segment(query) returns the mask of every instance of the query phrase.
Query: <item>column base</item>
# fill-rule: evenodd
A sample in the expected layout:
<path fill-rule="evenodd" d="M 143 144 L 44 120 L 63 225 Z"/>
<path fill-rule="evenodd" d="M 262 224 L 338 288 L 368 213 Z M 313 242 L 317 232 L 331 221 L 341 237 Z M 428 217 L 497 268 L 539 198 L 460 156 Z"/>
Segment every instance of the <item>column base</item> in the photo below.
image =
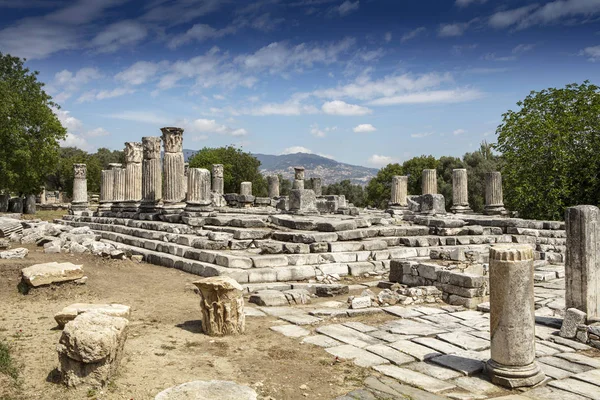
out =
<path fill-rule="evenodd" d="M 509 213 L 503 205 L 498 205 L 494 206 L 485 206 L 483 213 L 483 214 L 488 215 L 508 215 Z"/>
<path fill-rule="evenodd" d="M 162 204 L 158 202 L 141 202 L 135 219 L 143 220 L 156 221 L 160 220 L 159 216 L 161 212 L 162 208 Z"/>
<path fill-rule="evenodd" d="M 185 208 L 186 204 L 184 203 L 172 203 L 168 204 L 163 204 L 163 205 L 160 211 L 159 217 L 161 221 L 174 223 L 181 222 L 181 215 Z"/>
<path fill-rule="evenodd" d="M 492 382 L 493 383 L 509 388 L 530 387 L 538 384 L 545 380 L 545 375 L 535 361 L 529 365 L 523 366 L 508 366 L 502 365 L 490 359 L 486 364 L 486 368 Z"/>
<path fill-rule="evenodd" d="M 92 214 L 91 210 L 89 210 L 89 205 L 86 201 L 81 203 L 71 203 L 70 209 L 69 210 L 69 214 L 74 215 L 80 215 L 91 216 Z"/>
<path fill-rule="evenodd" d="M 126 212 L 138 212 L 140 207 L 140 201 L 133 200 L 131 201 L 126 201 L 123 203 L 123 211 Z"/>
<path fill-rule="evenodd" d="M 453 205 L 450 209 L 451 212 L 457 214 L 472 214 L 473 212 L 473 210 L 467 205 Z"/>

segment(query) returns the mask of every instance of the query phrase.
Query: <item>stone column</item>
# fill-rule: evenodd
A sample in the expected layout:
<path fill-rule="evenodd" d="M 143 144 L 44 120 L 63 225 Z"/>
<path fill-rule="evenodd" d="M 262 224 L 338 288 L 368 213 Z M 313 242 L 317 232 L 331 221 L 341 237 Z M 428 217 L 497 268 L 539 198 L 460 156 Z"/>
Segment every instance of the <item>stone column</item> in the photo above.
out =
<path fill-rule="evenodd" d="M 40 203 L 41 205 L 45 205 L 47 201 L 46 200 L 46 190 L 45 186 L 42 186 L 41 189 L 40 199 Z"/>
<path fill-rule="evenodd" d="M 195 213 L 209 211 L 212 203 L 211 182 L 211 174 L 207 169 L 193 168 L 188 169 L 188 182 L 187 187 L 188 187 L 186 211 L 187 216 L 193 216 L 188 213 Z"/>
<path fill-rule="evenodd" d="M 582 205 L 567 208 L 565 215 L 566 231 L 566 246 L 565 279 L 566 290 L 565 297 L 566 309 L 575 308 L 586 313 L 589 321 L 600 321 L 600 256 L 598 252 L 600 248 L 598 244 L 600 240 L 600 208 L 590 205 Z"/>
<path fill-rule="evenodd" d="M 184 165 L 184 177 L 183 181 L 184 187 L 185 196 L 184 199 L 187 199 L 188 187 L 188 179 L 189 163 L 185 162 Z"/>
<path fill-rule="evenodd" d="M 142 167 L 142 202 L 140 207 L 143 212 L 150 214 L 154 213 L 160 207 L 160 203 L 162 199 L 162 175 L 160 147 L 161 137 L 142 137 L 143 154 Z"/>
<path fill-rule="evenodd" d="M 183 181 L 184 175 L 184 160 L 182 142 L 183 129 L 175 127 L 166 127 L 161 129 L 164 148 L 163 173 L 164 178 L 163 185 L 163 202 L 167 205 L 172 205 L 180 203 L 184 200 L 185 196 Z"/>
<path fill-rule="evenodd" d="M 468 199 L 468 177 L 466 169 L 453 169 L 452 177 L 453 197 L 453 205 L 450 210 L 455 213 L 467 213 L 472 211 L 469 206 Z"/>
<path fill-rule="evenodd" d="M 126 142 L 125 145 L 125 202 L 130 203 L 126 206 L 132 211 L 136 211 L 142 198 L 142 166 L 143 152 L 142 143 L 138 142 Z"/>
<path fill-rule="evenodd" d="M 280 196 L 279 183 L 279 177 L 276 175 L 269 175 L 268 177 L 267 175 L 268 189 L 268 196 L 271 198 L 275 198 Z"/>
<path fill-rule="evenodd" d="M 80 212 L 84 211 L 88 209 L 87 186 L 87 169 L 86 164 L 73 164 L 74 173 L 73 190 L 73 199 L 71 204 L 71 208 L 72 212 Z"/>
<path fill-rule="evenodd" d="M 122 164 L 110 164 L 113 174 L 114 179 L 113 192 L 113 199 L 112 210 L 117 212 L 122 211 L 123 207 L 123 203 L 125 199 L 125 171 L 122 167 Z"/>
<path fill-rule="evenodd" d="M 240 189 L 240 193 L 238 197 L 238 202 L 240 206 L 245 207 L 251 207 L 254 202 L 255 198 L 252 194 L 252 182 L 241 182 Z"/>
<path fill-rule="evenodd" d="M 390 206 L 395 207 L 407 207 L 408 205 L 407 201 L 408 191 L 408 176 L 396 176 L 398 175 L 392 177 L 391 193 Z"/>
<path fill-rule="evenodd" d="M 437 173 L 435 169 L 424 169 L 422 172 L 422 195 L 429 194 L 437 194 Z"/>
<path fill-rule="evenodd" d="M 311 177 L 312 190 L 314 191 L 316 196 L 322 196 L 322 179 L 319 177 L 313 177 L 312 179 Z"/>
<path fill-rule="evenodd" d="M 489 255 L 490 319 L 491 357 L 487 364 L 487 369 L 493 383 L 511 388 L 527 386 L 532 386 L 544 380 L 545 376 L 535 361 L 535 318 L 534 295 L 534 268 L 533 249 L 528 245 L 509 244 L 492 246 Z"/>
<path fill-rule="evenodd" d="M 212 336 L 237 335 L 245 333 L 245 318 L 244 309 L 243 288 L 233 279 L 229 277 L 210 277 L 194 282 L 199 290 L 201 299 L 200 306 L 202 313 L 202 329 L 205 334 Z"/>
<path fill-rule="evenodd" d="M 252 195 L 252 182 L 241 182 L 240 189 L 240 194 L 243 195 Z"/>
<path fill-rule="evenodd" d="M 305 171 L 304 167 L 294 167 L 295 173 L 295 178 L 293 184 L 293 189 L 298 189 L 303 190 L 304 188 L 304 183 Z"/>
<path fill-rule="evenodd" d="M 486 173 L 485 180 L 485 201 L 484 214 L 489 215 L 502 215 L 508 213 L 504 207 L 503 203 L 502 180 L 501 173 L 496 171 Z"/>
<path fill-rule="evenodd" d="M 222 164 L 212 164 L 212 191 L 223 196 L 224 192 L 224 168 Z"/>

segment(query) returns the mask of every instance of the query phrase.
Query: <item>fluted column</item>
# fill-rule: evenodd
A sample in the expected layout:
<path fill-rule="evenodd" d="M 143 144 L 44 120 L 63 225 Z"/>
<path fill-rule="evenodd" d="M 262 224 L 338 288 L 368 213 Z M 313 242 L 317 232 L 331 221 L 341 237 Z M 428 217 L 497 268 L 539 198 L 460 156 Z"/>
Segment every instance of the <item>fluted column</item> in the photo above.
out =
<path fill-rule="evenodd" d="M 312 179 L 311 177 L 312 189 L 315 193 L 316 196 L 321 196 L 322 194 L 322 179 L 319 177 L 313 177 Z"/>
<path fill-rule="evenodd" d="M 487 364 L 487 369 L 493 383 L 512 388 L 532 386 L 544 380 L 545 376 L 535 360 L 535 316 L 534 293 L 534 260 L 532 246 L 511 244 L 492 246 L 489 256 L 490 318 L 491 357 Z"/>
<path fill-rule="evenodd" d="M 212 201 L 211 194 L 211 175 L 209 171 L 205 169 L 195 168 L 190 168 L 188 171 L 188 190 L 187 203 L 190 204 L 206 206 L 210 205 Z"/>
<path fill-rule="evenodd" d="M 162 175 L 160 151 L 161 137 L 142 137 L 143 154 L 142 167 L 142 203 L 141 207 L 150 210 L 155 208 L 162 199 Z"/>
<path fill-rule="evenodd" d="M 295 173 L 295 178 L 293 184 L 293 189 L 304 189 L 305 168 L 303 167 L 294 167 Z"/>
<path fill-rule="evenodd" d="M 408 185 L 408 176 L 396 176 L 398 175 L 392 177 L 391 193 L 390 206 L 397 207 L 407 207 Z"/>
<path fill-rule="evenodd" d="M 212 164 L 212 191 L 220 195 L 224 194 L 224 168 L 222 164 Z"/>
<path fill-rule="evenodd" d="M 484 214 L 506 214 L 506 210 L 503 203 L 502 178 L 500 172 L 495 171 L 486 173 L 485 180 L 485 203 Z"/>
<path fill-rule="evenodd" d="M 429 194 L 437 194 L 437 174 L 435 169 L 424 169 L 422 172 L 422 195 Z"/>
<path fill-rule="evenodd" d="M 110 170 L 101 170 L 101 184 L 100 203 L 107 203 L 112 202 L 113 197 L 114 181 L 114 173 Z"/>
<path fill-rule="evenodd" d="M 252 182 L 241 182 L 240 189 L 240 194 L 243 195 L 252 195 Z"/>
<path fill-rule="evenodd" d="M 142 198 L 142 162 L 143 154 L 142 143 L 138 142 L 125 142 L 125 201 L 130 202 L 139 202 Z"/>
<path fill-rule="evenodd" d="M 453 169 L 452 177 L 453 197 L 453 205 L 450 210 L 455 213 L 462 213 L 471 212 L 468 201 L 468 177 L 466 169 Z"/>
<path fill-rule="evenodd" d="M 88 208 L 87 189 L 87 169 L 86 164 L 73 164 L 74 173 L 73 190 L 73 199 L 71 205 L 71 210 L 74 212 L 86 210 Z"/>
<path fill-rule="evenodd" d="M 182 183 L 183 181 L 184 188 L 184 192 L 185 194 L 184 199 L 187 199 L 188 185 L 188 177 L 189 163 L 185 162 L 184 165 L 184 177 Z"/>
<path fill-rule="evenodd" d="M 122 165 L 118 163 L 119 167 L 114 167 L 113 171 L 114 177 L 113 202 L 123 202 L 125 199 L 125 170 L 120 166 Z"/>
<path fill-rule="evenodd" d="M 275 198 L 280 196 L 279 177 L 276 175 L 269 175 L 268 177 L 267 175 L 268 189 L 268 196 L 271 198 Z"/>
<path fill-rule="evenodd" d="M 182 142 L 183 129 L 174 127 L 161 128 L 164 147 L 163 174 L 164 178 L 163 185 L 163 200 L 166 206 L 180 203 L 185 199 L 185 194 L 183 181 L 184 177 L 184 160 Z"/>

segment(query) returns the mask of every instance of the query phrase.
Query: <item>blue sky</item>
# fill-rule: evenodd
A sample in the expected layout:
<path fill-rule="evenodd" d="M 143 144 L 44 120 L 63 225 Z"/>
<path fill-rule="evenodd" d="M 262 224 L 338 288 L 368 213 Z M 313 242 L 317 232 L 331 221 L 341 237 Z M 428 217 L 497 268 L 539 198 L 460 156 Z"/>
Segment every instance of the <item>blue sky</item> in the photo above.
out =
<path fill-rule="evenodd" d="M 184 147 L 191 149 L 236 144 L 251 152 L 273 154 L 303 151 L 324 155 L 342 162 L 377 167 L 423 154 L 460 156 L 477 148 L 482 140 L 493 141 L 502 113 L 512 108 L 531 91 L 587 80 L 600 85 L 600 0 L 506 1 L 480 0 L 269 0 L 257 1 L 195 0 L 69 0 L 0 0 L 0 51 L 27 58 L 27 66 L 39 71 L 48 91 L 61 106 L 57 113 L 69 132 L 66 143 L 92 152 L 99 147 L 122 149 L 125 141 L 140 141 L 142 136 L 158 136 L 163 125 L 185 127 Z"/>

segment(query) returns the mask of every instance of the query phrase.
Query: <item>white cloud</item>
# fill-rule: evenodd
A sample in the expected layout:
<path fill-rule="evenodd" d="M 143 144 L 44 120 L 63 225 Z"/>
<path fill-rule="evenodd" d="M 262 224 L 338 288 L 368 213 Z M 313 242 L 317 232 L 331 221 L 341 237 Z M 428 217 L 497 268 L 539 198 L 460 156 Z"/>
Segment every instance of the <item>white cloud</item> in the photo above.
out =
<path fill-rule="evenodd" d="M 421 133 L 417 133 L 411 134 L 411 137 L 414 138 L 422 138 L 427 137 L 433 135 L 433 132 L 423 132 Z"/>
<path fill-rule="evenodd" d="M 102 32 L 98 33 L 94 39 L 90 42 L 90 46 L 94 48 L 100 53 L 112 53 L 125 46 L 135 45 L 146 37 L 148 32 L 144 25 L 134 20 L 122 20 L 106 27 Z"/>
<path fill-rule="evenodd" d="M 457 6 L 461 7 L 465 7 L 471 4 L 478 3 L 478 4 L 482 4 L 487 2 L 487 0 L 456 0 L 455 3 Z"/>
<path fill-rule="evenodd" d="M 360 124 L 352 129 L 356 133 L 367 133 L 374 132 L 377 130 L 373 125 L 369 124 Z"/>
<path fill-rule="evenodd" d="M 349 14 L 359 9 L 359 1 L 354 2 L 349 0 L 346 0 L 336 9 L 338 13 L 342 16 L 348 15 Z"/>
<path fill-rule="evenodd" d="M 500 11 L 495 13 L 490 17 L 488 21 L 489 25 L 495 28 L 506 28 L 514 25 L 521 20 L 527 15 L 534 9 L 538 7 L 536 3 L 532 5 L 525 6 L 505 11 Z"/>
<path fill-rule="evenodd" d="M 521 54 L 532 50 L 535 46 L 534 44 L 519 44 L 512 49 L 512 53 L 515 54 Z"/>
<path fill-rule="evenodd" d="M 377 99 L 371 101 L 367 104 L 373 105 L 384 106 L 388 105 L 409 104 L 436 103 L 455 103 L 471 101 L 482 97 L 483 93 L 475 89 L 456 89 L 452 90 L 441 90 L 427 91 Z"/>
<path fill-rule="evenodd" d="M 83 127 L 83 123 L 78 119 L 72 116 L 69 111 L 58 109 L 52 109 L 61 123 L 69 132 L 80 132 Z"/>
<path fill-rule="evenodd" d="M 98 137 L 109 136 L 110 134 L 109 132 L 104 129 L 100 127 L 86 132 L 85 136 L 88 137 Z"/>
<path fill-rule="evenodd" d="M 600 1 L 596 0 L 556 0 L 545 4 L 534 11 L 520 22 L 518 28 L 526 28 L 535 25 L 545 25 L 559 22 L 571 17 L 589 17 L 600 14 Z"/>
<path fill-rule="evenodd" d="M 393 157 L 381 155 L 374 154 L 368 159 L 368 163 L 374 166 L 379 167 L 383 167 L 391 163 L 393 163 L 397 161 Z"/>
<path fill-rule="evenodd" d="M 225 3 L 221 0 L 196 0 L 172 1 L 154 0 L 156 1 L 144 2 L 146 13 L 140 18 L 145 21 L 156 23 L 164 22 L 171 26 L 188 23 L 193 20 L 218 10 Z"/>
<path fill-rule="evenodd" d="M 202 42 L 206 40 L 219 38 L 231 34 L 235 33 L 237 29 L 233 25 L 222 29 L 216 29 L 206 24 L 195 24 L 183 34 L 177 35 L 170 39 L 167 45 L 169 48 L 173 49 L 193 41 Z"/>
<path fill-rule="evenodd" d="M 156 112 L 148 111 L 123 111 L 121 112 L 107 115 L 107 117 L 111 118 L 124 120 L 145 123 L 156 125 L 165 125 L 173 121 L 167 118 L 159 116 Z"/>
<path fill-rule="evenodd" d="M 70 98 L 73 94 L 81 89 L 81 87 L 93 80 L 101 79 L 103 76 L 97 68 L 86 67 L 80 69 L 74 73 L 66 69 L 56 73 L 53 81 L 46 89 L 50 94 L 58 93 L 54 95 L 54 100 L 60 104 Z"/>
<path fill-rule="evenodd" d="M 95 89 L 88 91 L 84 93 L 77 99 L 77 103 L 92 102 L 90 101 L 108 99 L 134 93 L 136 90 L 126 87 L 118 87 L 111 90 L 104 90 L 98 91 Z"/>
<path fill-rule="evenodd" d="M 426 28 L 422 26 L 404 34 L 401 38 L 401 42 L 403 42 L 403 43 L 407 41 L 415 38 L 426 31 Z"/>
<path fill-rule="evenodd" d="M 582 50 L 580 54 L 589 57 L 589 60 L 593 62 L 598 61 L 600 61 L 600 45 L 597 46 L 587 47 Z"/>
<path fill-rule="evenodd" d="M 68 132 L 65 137 L 65 138 L 60 141 L 60 147 L 76 147 L 83 150 L 88 151 L 92 150 L 90 145 L 85 138 L 79 135 Z"/>
<path fill-rule="evenodd" d="M 333 101 L 325 102 L 322 106 L 322 111 L 327 114 L 331 115 L 350 116 L 361 116 L 370 114 L 373 112 L 369 108 L 363 107 L 358 105 L 350 104 L 340 100 L 335 100 Z"/>
<path fill-rule="evenodd" d="M 466 133 L 467 131 L 463 129 L 459 128 L 460 129 L 457 129 L 452 132 L 454 136 L 455 135 L 460 135 Z"/>
<path fill-rule="evenodd" d="M 462 36 L 467 28 L 469 27 L 469 23 L 453 23 L 449 24 L 442 24 L 438 31 L 438 36 L 443 37 L 453 37 Z"/>
<path fill-rule="evenodd" d="M 325 127 L 324 129 L 320 129 L 318 125 L 319 124 L 314 124 L 310 126 L 310 131 L 311 135 L 315 136 L 320 138 L 325 137 L 328 132 L 336 131 L 337 130 L 337 126 L 329 127 Z"/>
<path fill-rule="evenodd" d="M 166 62 L 157 63 L 144 61 L 138 61 L 126 69 L 116 74 L 115 79 L 129 85 L 139 85 L 144 83 L 156 75 L 159 69 L 167 67 L 168 63 Z"/>
<path fill-rule="evenodd" d="M 392 33 L 390 32 L 386 32 L 384 35 L 384 39 L 386 42 L 390 42 L 392 39 Z"/>
<path fill-rule="evenodd" d="M 243 136 L 247 134 L 246 130 L 242 128 L 235 129 L 228 126 L 217 123 L 215 120 L 203 119 L 197 119 L 190 122 L 185 121 L 180 124 L 191 132 L 198 133 L 214 133 L 233 136 Z"/>
<path fill-rule="evenodd" d="M 492 61 L 498 61 L 502 62 L 509 61 L 513 61 L 517 59 L 518 58 L 514 55 L 508 56 L 498 56 L 494 53 L 488 53 L 481 57 L 485 60 Z"/>
<path fill-rule="evenodd" d="M 456 45 L 452 46 L 452 53 L 458 56 L 458 55 L 462 55 L 464 51 L 468 50 L 472 50 L 478 47 L 478 44 L 471 44 L 467 45 Z"/>
<path fill-rule="evenodd" d="M 291 147 L 286 148 L 279 154 L 284 155 L 289 154 L 302 153 L 313 154 L 313 152 L 309 149 L 305 147 L 299 146 L 293 146 Z"/>
<path fill-rule="evenodd" d="M 226 99 L 227 98 L 223 95 L 218 94 L 214 94 L 213 97 L 214 99 L 219 100 L 221 101 Z"/>

